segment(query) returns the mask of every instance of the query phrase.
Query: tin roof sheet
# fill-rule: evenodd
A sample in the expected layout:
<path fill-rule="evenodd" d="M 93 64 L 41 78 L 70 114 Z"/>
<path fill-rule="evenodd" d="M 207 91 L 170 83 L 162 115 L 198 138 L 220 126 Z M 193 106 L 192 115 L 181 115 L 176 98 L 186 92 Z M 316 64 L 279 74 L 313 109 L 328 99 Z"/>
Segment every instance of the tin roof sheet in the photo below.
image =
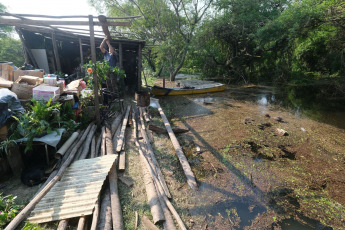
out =
<path fill-rule="evenodd" d="M 113 154 L 95 158 L 76 161 L 68 168 L 61 179 L 46 195 L 36 206 L 28 219 L 31 223 L 41 223 L 92 214 L 96 202 L 104 181 L 115 161 L 118 154 Z"/>

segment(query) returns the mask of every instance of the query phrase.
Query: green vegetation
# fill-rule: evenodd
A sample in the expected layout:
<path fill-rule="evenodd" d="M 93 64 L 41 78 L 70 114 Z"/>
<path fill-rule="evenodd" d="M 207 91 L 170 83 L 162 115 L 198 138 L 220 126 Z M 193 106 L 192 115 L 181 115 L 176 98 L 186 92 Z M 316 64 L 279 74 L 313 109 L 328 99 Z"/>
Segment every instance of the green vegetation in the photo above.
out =
<path fill-rule="evenodd" d="M 0 196 L 0 228 L 4 227 L 7 223 L 9 223 L 16 215 L 21 207 L 21 206 L 15 204 L 14 200 L 15 202 L 16 197 L 12 195 L 4 196 L 1 193 Z"/>
<path fill-rule="evenodd" d="M 52 103 L 50 98 L 49 102 L 38 101 L 32 100 L 31 110 L 25 113 L 18 115 L 18 117 L 15 117 L 18 123 L 16 131 L 13 138 L 17 138 L 21 135 L 28 139 L 25 151 L 31 150 L 32 146 L 33 138 L 45 135 L 57 130 L 57 128 L 64 128 L 68 131 L 69 130 L 74 130 L 78 124 L 72 119 L 73 113 L 71 109 L 65 106 L 61 109 L 61 103 Z M 63 113 L 60 112 L 63 111 Z"/>

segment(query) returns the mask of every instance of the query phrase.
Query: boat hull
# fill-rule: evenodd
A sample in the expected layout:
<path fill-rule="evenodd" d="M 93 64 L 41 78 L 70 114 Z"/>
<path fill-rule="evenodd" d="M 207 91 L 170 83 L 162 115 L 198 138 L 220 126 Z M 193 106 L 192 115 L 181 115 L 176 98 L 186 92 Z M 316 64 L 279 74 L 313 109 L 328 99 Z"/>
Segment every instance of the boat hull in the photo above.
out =
<path fill-rule="evenodd" d="M 224 84 L 219 84 L 219 85 L 211 87 L 205 88 L 183 89 L 185 88 L 166 88 L 154 86 L 152 89 L 152 93 L 157 96 L 177 95 L 181 95 L 196 94 L 208 93 L 215 92 L 224 91 L 226 87 L 225 86 Z"/>

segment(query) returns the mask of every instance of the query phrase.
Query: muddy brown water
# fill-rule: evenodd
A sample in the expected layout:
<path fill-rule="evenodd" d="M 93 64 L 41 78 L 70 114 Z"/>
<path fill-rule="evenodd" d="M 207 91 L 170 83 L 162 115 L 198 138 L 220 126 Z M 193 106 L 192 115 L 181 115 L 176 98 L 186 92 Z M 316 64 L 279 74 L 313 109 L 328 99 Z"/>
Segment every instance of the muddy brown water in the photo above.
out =
<path fill-rule="evenodd" d="M 345 127 L 341 120 L 345 114 L 342 110 L 323 110 L 322 106 L 303 107 L 302 99 L 294 98 L 287 92 L 270 87 L 256 87 L 229 87 L 223 92 L 187 96 L 159 97 L 162 107 L 174 124 L 188 128 L 190 132 L 179 137 L 184 143 L 184 150 L 199 183 L 199 191 L 192 192 L 191 204 L 183 206 L 189 211 L 193 229 L 345 229 L 345 178 L 343 174 L 345 159 L 344 153 Z M 276 135 L 276 128 L 287 130 L 287 136 Z M 196 152 L 196 146 L 200 146 L 201 152 Z M 274 117 L 281 117 L 282 121 L 276 121 Z M 184 140 L 189 140 L 187 145 Z"/>

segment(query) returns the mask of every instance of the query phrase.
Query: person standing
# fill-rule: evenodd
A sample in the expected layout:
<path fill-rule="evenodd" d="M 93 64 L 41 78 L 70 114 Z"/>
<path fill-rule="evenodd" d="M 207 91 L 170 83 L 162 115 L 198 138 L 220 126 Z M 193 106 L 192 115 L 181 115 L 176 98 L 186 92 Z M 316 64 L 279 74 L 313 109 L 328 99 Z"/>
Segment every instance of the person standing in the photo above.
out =
<path fill-rule="evenodd" d="M 104 55 L 104 59 L 108 61 L 109 65 L 109 66 L 113 67 L 117 67 L 118 57 L 117 53 L 110 43 L 108 38 L 106 37 L 105 37 L 102 42 L 100 46 L 101 51 Z M 104 47 L 104 46 L 106 42 L 109 48 L 109 51 L 107 51 Z"/>

